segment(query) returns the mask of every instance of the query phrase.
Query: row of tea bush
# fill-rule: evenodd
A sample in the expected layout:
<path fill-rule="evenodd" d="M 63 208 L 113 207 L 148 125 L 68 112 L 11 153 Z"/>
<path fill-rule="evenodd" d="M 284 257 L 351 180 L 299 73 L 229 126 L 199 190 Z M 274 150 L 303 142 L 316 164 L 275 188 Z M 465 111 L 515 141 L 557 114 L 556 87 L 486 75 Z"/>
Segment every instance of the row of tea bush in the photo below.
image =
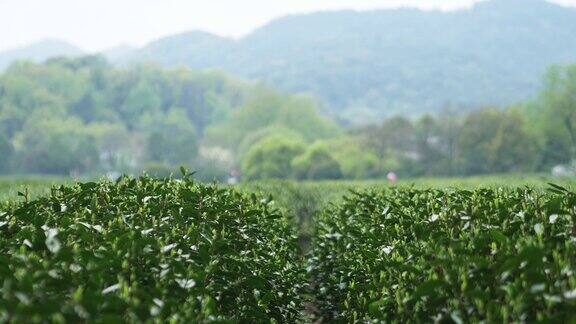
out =
<path fill-rule="evenodd" d="M 53 188 L 50 195 L 33 200 L 22 194 L 24 201 L 0 207 L 0 322 L 266 322 L 287 323 L 313 321 L 336 322 L 503 322 L 568 321 L 576 319 L 576 194 L 556 185 L 548 191 L 525 189 L 438 190 L 406 188 L 365 190 L 338 197 L 334 204 L 327 204 L 321 196 L 308 199 L 295 187 L 270 189 L 266 187 L 236 189 L 197 183 L 184 171 L 182 180 L 123 177 L 114 182 L 107 181 L 72 184 Z M 298 244 L 298 228 L 293 220 L 295 214 L 307 214 L 300 227 L 315 225 L 305 233 L 312 236 L 312 244 L 305 258 Z M 290 199 L 299 201 L 290 211 Z"/>

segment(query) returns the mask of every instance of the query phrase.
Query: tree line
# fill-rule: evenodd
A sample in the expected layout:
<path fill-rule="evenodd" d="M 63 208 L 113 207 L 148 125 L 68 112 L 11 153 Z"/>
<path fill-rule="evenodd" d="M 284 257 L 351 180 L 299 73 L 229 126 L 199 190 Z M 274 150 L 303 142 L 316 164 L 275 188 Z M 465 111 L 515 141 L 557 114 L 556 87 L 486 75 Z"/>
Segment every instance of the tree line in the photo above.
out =
<path fill-rule="evenodd" d="M 511 172 L 528 172 L 547 171 L 554 165 L 567 164 L 574 160 L 576 143 L 576 66 L 559 66 L 549 69 L 540 95 L 532 101 L 512 107 L 489 107 L 468 112 L 452 107 L 439 114 L 391 118 L 377 124 L 345 127 L 322 115 L 323 108 L 313 97 L 281 93 L 263 84 L 235 78 L 217 71 L 197 72 L 182 68 L 165 69 L 152 65 L 139 64 L 121 68 L 113 67 L 101 56 L 90 56 L 76 59 L 58 58 L 43 63 L 19 62 L 10 66 L 0 77 L 0 173 L 9 174 L 31 173 L 93 176 L 104 173 L 137 173 L 144 170 L 157 175 L 166 175 L 183 165 L 198 172 L 197 177 L 206 180 L 225 180 L 234 169 L 246 180 L 273 178 L 318 179 L 356 179 L 379 178 L 392 171 L 404 176 L 440 176 Z"/>
<path fill-rule="evenodd" d="M 487 107 L 468 112 L 452 108 L 445 109 L 443 113 L 410 118 L 398 116 L 373 125 L 353 128 L 328 139 L 319 140 L 311 145 L 295 136 L 273 134 L 254 144 L 241 162 L 245 177 L 252 179 L 265 178 L 330 179 L 346 178 L 351 179 L 381 178 L 391 171 L 407 177 L 428 176 L 463 176 L 494 173 L 547 172 L 554 166 L 573 164 L 576 159 L 576 65 L 551 67 L 544 78 L 543 88 L 538 97 L 528 102 L 511 107 Z"/>

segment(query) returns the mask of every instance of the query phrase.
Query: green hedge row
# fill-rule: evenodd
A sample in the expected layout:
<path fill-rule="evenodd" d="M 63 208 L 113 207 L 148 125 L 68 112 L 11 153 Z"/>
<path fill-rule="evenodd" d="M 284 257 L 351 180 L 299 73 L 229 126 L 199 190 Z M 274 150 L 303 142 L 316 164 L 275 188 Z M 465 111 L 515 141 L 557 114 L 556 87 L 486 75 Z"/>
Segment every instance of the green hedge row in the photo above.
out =
<path fill-rule="evenodd" d="M 409 189 L 376 191 L 354 194 L 342 203 L 326 210 L 318 220 L 309 269 L 315 291 L 316 301 L 326 319 L 338 322 L 480 322 L 567 322 L 576 320 L 576 195 L 560 187 L 553 187 L 553 192 L 545 193 L 528 189 L 459 191 L 421 190 Z"/>
<path fill-rule="evenodd" d="M 292 194 L 275 201 L 228 188 L 198 184 L 186 175 L 182 180 L 156 180 L 146 177 L 135 179 L 124 177 L 115 182 L 84 183 L 54 188 L 48 197 L 0 206 L 0 322 L 268 322 L 289 323 L 310 320 L 310 310 L 317 308 L 319 317 L 326 322 L 570 322 L 576 319 L 576 194 L 557 186 L 546 192 L 528 189 L 420 190 L 411 188 L 375 190 L 349 194 L 318 214 L 319 198 L 311 205 L 296 188 L 288 188 Z M 290 211 L 283 199 L 302 200 L 293 207 L 315 220 L 315 230 L 306 273 L 293 223 L 282 214 Z"/>
<path fill-rule="evenodd" d="M 302 284 L 306 281 L 296 237 L 292 228 L 269 201 L 227 189 L 199 184 L 187 177 L 182 180 L 157 180 L 144 177 L 138 179 L 122 178 L 115 182 L 87 183 L 55 188 L 49 197 L 4 208 L 0 213 L 0 322 L 167 322 L 293 322 L 300 318 Z"/>

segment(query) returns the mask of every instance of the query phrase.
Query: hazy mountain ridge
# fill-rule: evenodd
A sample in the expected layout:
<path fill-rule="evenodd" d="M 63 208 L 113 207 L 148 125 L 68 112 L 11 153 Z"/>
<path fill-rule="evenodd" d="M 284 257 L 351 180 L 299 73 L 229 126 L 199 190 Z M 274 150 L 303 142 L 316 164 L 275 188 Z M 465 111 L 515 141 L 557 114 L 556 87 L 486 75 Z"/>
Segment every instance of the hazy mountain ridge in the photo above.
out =
<path fill-rule="evenodd" d="M 121 62 L 127 58 L 132 57 L 135 53 L 139 51 L 139 48 L 131 46 L 126 44 L 122 44 L 105 50 L 100 53 L 102 55 L 112 62 Z"/>
<path fill-rule="evenodd" d="M 214 67 L 221 67 L 224 56 L 233 45 L 234 41 L 205 32 L 199 31 L 192 31 L 166 37 L 153 42 L 138 51 L 133 53 L 130 57 L 125 57 L 124 61 L 146 60 L 155 61 L 164 65 L 177 65 L 182 64 L 194 68 L 200 69 Z"/>
<path fill-rule="evenodd" d="M 2 70 L 15 61 L 25 59 L 40 62 L 52 57 L 61 56 L 73 57 L 83 55 L 83 51 L 79 48 L 67 42 L 62 41 L 60 40 L 49 39 L 41 41 L 26 46 L 11 50 L 0 52 L 0 71 Z"/>
<path fill-rule="evenodd" d="M 194 41 L 192 37 L 157 41 L 141 50 L 149 60 L 156 60 L 165 65 L 185 65 L 197 68 L 221 68 L 246 77 L 261 79 L 287 91 L 312 93 L 323 99 L 337 113 L 356 120 L 360 111 L 369 112 L 365 117 L 402 113 L 407 114 L 438 110 L 449 104 L 474 108 L 484 105 L 502 105 L 524 100 L 536 93 L 543 73 L 549 65 L 576 62 L 576 9 L 557 5 L 539 0 L 493 0 L 476 4 L 473 8 L 451 12 L 429 11 L 408 8 L 359 12 L 353 11 L 324 12 L 301 15 L 292 15 L 277 19 L 239 40 L 229 40 L 204 33 Z M 196 54 L 207 53 L 207 57 Z"/>
<path fill-rule="evenodd" d="M 576 62 L 576 9 L 553 4 L 540 0 L 493 0 L 478 3 L 471 9 L 450 12 L 417 10 L 408 8 L 359 12 L 355 11 L 322 12 L 302 15 L 290 15 L 275 20 L 237 41 L 198 31 L 179 34 L 157 40 L 142 48 L 109 59 L 117 63 L 155 61 L 166 66 L 185 65 L 196 69 L 213 68 L 226 70 L 245 77 L 263 80 L 286 91 L 311 93 L 323 100 L 333 113 L 349 119 L 358 119 L 389 115 L 397 113 L 410 114 L 443 109 L 447 104 L 472 108 L 485 105 L 506 105 L 527 99 L 538 91 L 542 75 L 549 65 Z"/>

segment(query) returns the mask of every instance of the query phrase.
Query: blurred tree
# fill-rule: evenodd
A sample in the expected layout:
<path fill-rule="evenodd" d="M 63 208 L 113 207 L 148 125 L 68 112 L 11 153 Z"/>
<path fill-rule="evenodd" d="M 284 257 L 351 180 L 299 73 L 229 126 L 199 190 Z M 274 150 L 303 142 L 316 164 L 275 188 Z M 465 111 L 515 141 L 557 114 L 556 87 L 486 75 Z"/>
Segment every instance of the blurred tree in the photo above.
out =
<path fill-rule="evenodd" d="M 467 117 L 458 142 L 458 150 L 463 169 L 466 174 L 479 174 L 495 172 L 505 172 L 530 170 L 535 164 L 537 148 L 536 141 L 527 130 L 526 122 L 521 114 L 515 111 L 504 112 L 493 109 L 486 109 L 472 113 Z"/>
<path fill-rule="evenodd" d="M 94 169 L 99 160 L 95 139 L 84 131 L 84 126 L 79 120 L 71 118 L 66 120 L 54 119 L 34 119 L 28 121 L 17 139 L 18 166 L 23 172 L 53 174 L 68 174 L 73 171 L 81 173 Z"/>
<path fill-rule="evenodd" d="M 188 117 L 193 123 L 199 135 L 203 137 L 207 127 L 217 124 L 224 123 L 229 117 L 232 111 L 243 104 L 246 96 L 254 91 L 254 87 L 246 82 L 242 80 L 231 77 L 221 72 L 215 71 L 211 71 L 199 73 L 184 69 L 179 69 L 171 71 L 163 71 L 168 79 L 168 85 L 166 93 L 170 93 L 170 96 L 164 96 L 166 106 L 176 106 L 184 109 Z"/>
<path fill-rule="evenodd" d="M 141 116 L 147 113 L 152 113 L 161 109 L 161 102 L 160 98 L 151 85 L 146 81 L 142 80 L 129 90 L 125 99 L 120 108 L 120 112 L 129 129 L 135 128 Z"/>
<path fill-rule="evenodd" d="M 338 134 L 338 129 L 331 121 L 320 114 L 316 104 L 312 97 L 304 96 L 289 96 L 283 95 L 282 105 L 277 117 L 277 124 L 282 125 L 299 133 L 303 136 L 305 140 L 311 141 L 319 139 L 329 138 Z"/>
<path fill-rule="evenodd" d="M 397 116 L 386 120 L 378 126 L 372 126 L 367 128 L 363 133 L 364 141 L 369 148 L 374 151 L 378 158 L 379 163 L 377 172 L 381 175 L 394 171 L 405 174 L 410 174 L 413 168 L 411 166 L 418 157 L 415 145 L 415 130 L 410 120 L 400 116 Z"/>
<path fill-rule="evenodd" d="M 340 179 L 343 175 L 340 165 L 330 152 L 327 146 L 321 143 L 318 143 L 311 146 L 301 155 L 294 158 L 292 162 L 292 167 L 294 171 L 294 174 L 297 179 L 317 180 L 334 179 Z"/>
<path fill-rule="evenodd" d="M 14 137 L 16 133 L 20 130 L 24 122 L 24 117 L 13 104 L 3 104 L 2 102 L 4 97 L 0 94 L 0 134 L 4 135 L 6 138 L 10 139 Z"/>
<path fill-rule="evenodd" d="M 567 163 L 576 158 L 576 65 L 569 66 L 555 66 L 549 69 L 544 84 L 544 88 L 537 104 L 538 110 L 536 124 L 544 138 L 544 146 L 542 154 L 542 164 L 546 166 L 562 163 Z"/>
<path fill-rule="evenodd" d="M 351 179 L 364 179 L 378 177 L 378 172 L 379 162 L 378 158 L 374 152 L 364 146 L 361 140 L 358 136 L 341 136 L 325 141 L 328 150 L 339 163 L 344 178 Z"/>
<path fill-rule="evenodd" d="M 307 97 L 297 96 L 288 96 L 264 87 L 258 87 L 258 91 L 243 105 L 233 112 L 227 120 L 210 128 L 207 132 L 212 141 L 227 143 L 226 147 L 236 148 L 248 134 L 270 127 L 288 129 L 296 132 L 307 141 L 331 137 L 338 133 L 337 127 L 331 122 L 319 114 L 314 101 Z"/>
<path fill-rule="evenodd" d="M 126 172 L 130 171 L 130 167 L 135 165 L 134 161 L 139 160 L 142 154 L 140 150 L 133 143 L 136 136 L 127 131 L 123 124 L 118 123 L 94 122 L 86 125 L 86 133 L 91 135 L 96 141 L 97 148 L 100 155 L 99 167 L 106 171 Z"/>
<path fill-rule="evenodd" d="M 8 139 L 4 135 L 0 133 L 0 173 L 4 173 L 8 171 L 11 165 L 14 153 L 14 150 L 12 145 Z"/>
<path fill-rule="evenodd" d="M 415 175 L 435 176 L 442 175 L 454 175 L 457 171 L 457 143 L 459 136 L 461 120 L 455 112 L 451 111 L 446 111 L 441 116 L 435 117 L 428 115 L 423 116 L 415 123 L 415 140 L 416 152 L 418 152 L 418 163 L 414 172 Z"/>
<path fill-rule="evenodd" d="M 461 115 L 462 113 L 449 108 L 444 110 L 444 112 L 438 119 L 441 143 L 440 146 L 445 158 L 446 165 L 443 172 L 440 174 L 445 174 L 452 176 L 459 172 L 458 159 L 458 143 L 463 124 L 463 119 Z"/>
<path fill-rule="evenodd" d="M 92 91 L 87 93 L 83 96 L 77 101 L 71 104 L 70 109 L 70 113 L 81 118 L 84 122 L 88 123 L 106 120 L 107 114 L 106 110 L 102 108 L 103 106 L 101 97 L 99 93 Z"/>
<path fill-rule="evenodd" d="M 190 165 L 198 153 L 198 144 L 197 135 L 194 127 L 182 109 L 177 108 L 173 108 L 165 115 L 146 115 L 143 120 L 142 125 L 142 130 L 148 132 L 146 147 L 146 159 L 149 161 L 161 162 L 171 166 Z"/>
<path fill-rule="evenodd" d="M 269 126 L 249 133 L 245 136 L 235 151 L 236 151 L 237 160 L 241 162 L 243 158 L 253 145 L 259 141 L 269 136 L 274 135 L 278 137 L 282 136 L 286 138 L 289 138 L 304 142 L 305 142 L 304 138 L 297 132 L 291 129 L 281 126 Z"/>
<path fill-rule="evenodd" d="M 274 178 L 279 179 L 283 179 L 291 177 L 293 173 L 291 162 L 295 157 L 301 154 L 305 151 L 305 145 L 302 141 L 292 138 L 287 138 L 282 135 L 270 135 L 255 143 L 246 154 L 242 162 L 241 167 L 242 175 L 246 180 L 269 179 Z"/>
<path fill-rule="evenodd" d="M 420 175 L 429 175 L 442 174 L 445 169 L 445 157 L 441 149 L 442 141 L 444 140 L 441 135 L 441 130 L 436 120 L 431 115 L 425 115 L 418 120 L 415 126 L 415 144 L 419 157 L 418 170 L 413 173 Z"/>

